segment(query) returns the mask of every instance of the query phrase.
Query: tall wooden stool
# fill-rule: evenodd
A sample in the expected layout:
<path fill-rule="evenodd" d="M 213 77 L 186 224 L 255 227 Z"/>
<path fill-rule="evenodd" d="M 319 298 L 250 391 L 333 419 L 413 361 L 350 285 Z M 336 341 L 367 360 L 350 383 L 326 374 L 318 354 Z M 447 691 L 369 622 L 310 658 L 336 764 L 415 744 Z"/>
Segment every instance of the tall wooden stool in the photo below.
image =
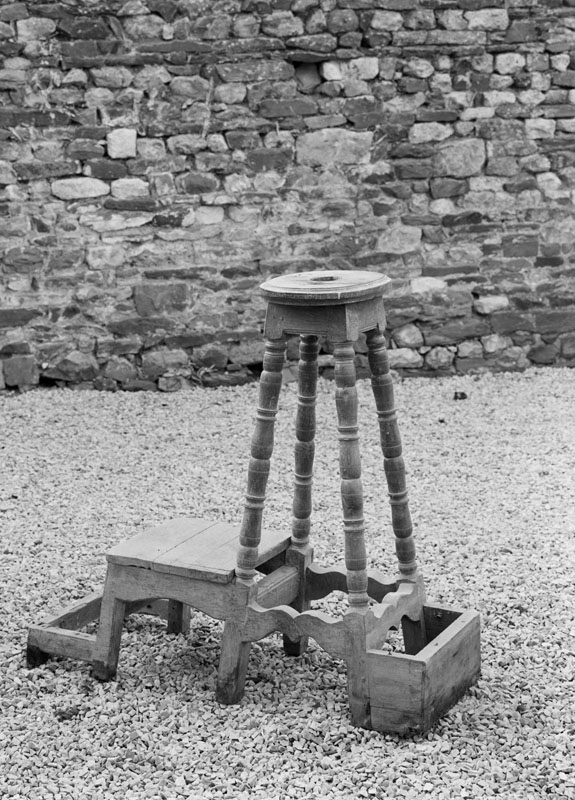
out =
<path fill-rule="evenodd" d="M 250 643 L 274 631 L 283 632 L 286 651 L 295 655 L 303 651 L 310 635 L 327 651 L 346 662 L 351 719 L 356 726 L 383 731 L 425 730 L 477 679 L 480 669 L 479 618 L 476 613 L 425 606 L 423 583 L 417 568 L 400 439 L 384 336 L 385 324 L 383 294 L 388 278 L 373 272 L 329 271 L 294 274 L 271 279 L 260 287 L 268 302 L 264 333 L 266 344 L 255 430 L 252 441 L 245 504 L 236 569 L 236 585 L 247 591 L 225 621 L 216 697 L 223 703 L 236 703 L 243 695 Z M 297 574 L 297 594 L 288 607 L 263 608 L 257 601 L 258 551 L 287 338 L 291 334 L 300 334 L 299 387 L 296 421 L 295 474 L 291 544 L 286 551 L 285 582 L 291 582 Z M 328 337 L 334 349 L 345 567 L 323 568 L 314 564 L 310 542 L 311 498 L 314 452 L 317 361 L 320 337 Z M 371 380 L 377 412 L 399 571 L 394 580 L 367 569 L 363 508 L 354 343 L 365 331 Z M 336 590 L 348 592 L 348 610 L 340 620 L 310 609 L 311 602 Z M 389 654 L 381 650 L 391 628 L 402 628 L 406 653 Z"/>

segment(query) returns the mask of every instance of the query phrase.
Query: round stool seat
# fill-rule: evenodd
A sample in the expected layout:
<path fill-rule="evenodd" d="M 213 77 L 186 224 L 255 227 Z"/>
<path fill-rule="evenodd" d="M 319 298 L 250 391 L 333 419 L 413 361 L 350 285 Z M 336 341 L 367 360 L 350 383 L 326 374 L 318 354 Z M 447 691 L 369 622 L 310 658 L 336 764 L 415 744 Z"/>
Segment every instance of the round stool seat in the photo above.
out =
<path fill-rule="evenodd" d="M 341 270 L 331 271 L 312 271 L 278 276 L 263 283 L 260 287 L 263 296 L 275 303 L 283 305 L 335 305 L 360 301 L 382 296 L 384 289 L 391 281 L 387 276 L 367 271 Z"/>

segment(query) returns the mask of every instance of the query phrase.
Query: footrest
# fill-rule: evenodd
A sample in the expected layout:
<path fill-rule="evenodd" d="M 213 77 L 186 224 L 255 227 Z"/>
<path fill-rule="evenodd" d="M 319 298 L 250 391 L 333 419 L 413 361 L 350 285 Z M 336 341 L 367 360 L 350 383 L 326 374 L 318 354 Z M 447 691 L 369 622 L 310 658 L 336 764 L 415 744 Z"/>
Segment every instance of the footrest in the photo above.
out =
<path fill-rule="evenodd" d="M 375 650 L 367 651 L 367 665 L 371 711 L 371 730 L 403 734 L 426 731 L 452 706 L 480 676 L 480 620 L 478 612 L 424 606 L 424 617 L 428 644 L 415 655 L 389 654 Z"/>

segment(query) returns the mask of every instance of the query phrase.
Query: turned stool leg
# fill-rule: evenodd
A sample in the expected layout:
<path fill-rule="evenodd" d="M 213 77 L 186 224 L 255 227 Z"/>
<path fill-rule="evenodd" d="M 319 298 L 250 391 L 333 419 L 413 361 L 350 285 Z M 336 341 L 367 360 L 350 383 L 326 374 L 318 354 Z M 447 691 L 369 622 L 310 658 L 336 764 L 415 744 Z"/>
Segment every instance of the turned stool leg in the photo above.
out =
<path fill-rule="evenodd" d="M 355 354 L 352 342 L 335 343 L 334 349 L 336 393 L 335 392 L 338 421 L 339 455 L 345 548 L 345 559 L 350 607 L 359 609 L 368 608 L 368 596 L 367 559 L 364 532 L 363 501 L 363 490 L 361 478 L 361 461 L 358 430 L 358 407 L 355 364 L 354 363 Z"/>
<path fill-rule="evenodd" d="M 274 442 L 274 430 L 282 381 L 282 372 L 285 358 L 286 340 L 284 335 L 278 339 L 268 339 L 266 343 L 259 392 L 259 403 L 256 413 L 256 424 L 251 443 L 251 456 L 248 469 L 246 497 L 240 535 L 236 569 L 236 581 L 250 587 L 254 581 L 261 534 L 265 497 Z M 219 702 L 228 704 L 238 702 L 243 695 L 246 673 L 249 657 L 250 643 L 241 640 L 240 627 L 232 620 L 226 620 L 222 636 L 222 648 L 218 673 L 216 696 Z"/>
<path fill-rule="evenodd" d="M 399 569 L 401 576 L 411 581 L 418 581 L 418 570 L 405 474 L 405 467 L 402 455 L 402 443 L 398 425 L 394 400 L 393 381 L 390 371 L 384 336 L 377 328 L 367 332 L 368 359 L 372 375 L 371 382 L 376 405 L 380 431 L 380 439 L 391 508 L 393 529 Z M 414 623 L 405 617 L 402 624 L 405 648 L 408 654 L 416 654 L 425 644 L 425 632 L 422 613 L 420 622 Z"/>
<path fill-rule="evenodd" d="M 292 532 L 292 545 L 289 555 L 290 563 L 298 566 L 300 574 L 300 594 L 292 604 L 297 611 L 302 612 L 310 608 L 310 604 L 305 595 L 305 572 L 312 559 L 310 541 L 313 467 L 315 450 L 316 414 L 319 338 L 314 335 L 301 335 L 298 370 L 298 402 L 295 425 L 295 469 Z M 302 637 L 295 642 L 284 636 L 284 649 L 287 655 L 299 656 L 308 648 L 308 637 Z"/>

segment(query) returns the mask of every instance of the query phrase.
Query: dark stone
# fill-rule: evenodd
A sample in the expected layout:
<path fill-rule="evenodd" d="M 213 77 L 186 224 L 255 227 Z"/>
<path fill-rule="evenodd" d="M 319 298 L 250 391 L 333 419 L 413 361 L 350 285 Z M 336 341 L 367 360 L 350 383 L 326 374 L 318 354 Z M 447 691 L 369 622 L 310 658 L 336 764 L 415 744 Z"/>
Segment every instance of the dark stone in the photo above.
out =
<path fill-rule="evenodd" d="M 5 252 L 3 256 L 5 271 L 9 273 L 14 273 L 27 274 L 32 270 L 40 268 L 43 262 L 44 254 L 40 248 L 30 247 L 13 247 Z"/>
<path fill-rule="evenodd" d="M 176 183 L 181 191 L 188 194 L 200 194 L 209 193 L 217 190 L 219 186 L 219 182 L 217 178 L 207 173 L 195 172 L 191 172 L 184 175 L 178 176 Z"/>
<path fill-rule="evenodd" d="M 159 205 L 158 201 L 148 197 L 137 197 L 126 199 L 122 199 L 107 197 L 102 204 L 108 210 L 142 212 L 152 212 L 156 210 Z"/>
<path fill-rule="evenodd" d="M 157 13 L 168 23 L 173 21 L 178 12 L 178 4 L 173 0 L 148 0 L 148 7 L 151 13 Z"/>
<path fill-rule="evenodd" d="M 232 372 L 215 371 L 202 373 L 201 377 L 201 381 L 204 386 L 212 388 L 222 386 L 237 386 L 246 384 L 254 381 L 254 375 L 247 370 L 237 370 Z"/>
<path fill-rule="evenodd" d="M 301 98 L 292 98 L 285 100 L 268 99 L 263 101 L 259 108 L 259 112 L 262 117 L 267 118 L 296 117 L 317 114 L 317 104 L 313 99 L 305 97 Z"/>
<path fill-rule="evenodd" d="M 91 177 L 103 180 L 116 180 L 127 176 L 128 172 L 127 168 L 124 162 L 120 160 L 102 158 L 89 160 L 86 164 L 86 174 Z"/>
<path fill-rule="evenodd" d="M 556 334 L 568 332 L 575 330 L 575 308 L 568 310 L 553 310 L 537 311 L 534 313 L 535 331 L 541 334 Z"/>
<path fill-rule="evenodd" d="M 396 175 L 399 180 L 414 180 L 430 178 L 433 173 L 433 167 L 431 161 L 411 159 L 399 160 L 394 162 L 394 166 Z"/>
<path fill-rule="evenodd" d="M 159 331 L 168 331 L 173 330 L 176 326 L 176 322 L 170 318 L 164 317 L 148 317 L 144 318 L 138 317 L 129 317 L 124 319 L 108 321 L 107 326 L 111 333 L 121 336 L 125 336 L 138 335 L 142 336 Z"/>
<path fill-rule="evenodd" d="M 36 385 L 39 381 L 39 375 L 34 356 L 32 355 L 14 355 L 2 362 L 4 379 L 7 386 L 14 387 L 19 387 Z"/>
<path fill-rule="evenodd" d="M 453 320 L 439 326 L 422 326 L 421 330 L 424 336 L 424 341 L 427 346 L 445 345 L 456 344 L 467 339 L 478 338 L 490 334 L 491 331 L 489 323 L 485 320 L 473 317 L 461 319 Z"/>
<path fill-rule="evenodd" d="M 83 140 L 81 139 L 77 139 L 69 144 L 67 150 L 67 154 L 70 158 L 77 159 L 84 161 L 91 159 L 96 159 L 104 156 L 105 150 L 104 146 L 90 139 Z"/>
<path fill-rule="evenodd" d="M 505 182 L 503 186 L 504 190 L 512 194 L 519 193 L 525 191 L 533 190 L 537 189 L 537 182 L 534 176 L 518 175 L 518 176 L 509 181 Z"/>
<path fill-rule="evenodd" d="M 249 152 L 247 156 L 247 165 L 256 172 L 260 172 L 272 170 L 280 172 L 285 171 L 292 162 L 293 158 L 293 154 L 292 150 L 282 149 L 274 149 L 258 148 Z"/>
<path fill-rule="evenodd" d="M 188 349 L 201 346 L 208 342 L 208 337 L 204 334 L 189 332 L 191 333 L 186 333 L 165 337 L 165 346 L 171 349 Z"/>
<path fill-rule="evenodd" d="M 102 18 L 76 18 L 65 18 L 61 20 L 58 26 L 60 30 L 64 31 L 73 40 L 105 40 L 113 34 Z"/>
<path fill-rule="evenodd" d="M 144 317 L 154 317 L 158 312 L 175 311 L 180 311 L 186 308 L 190 300 L 190 292 L 188 284 L 183 282 L 163 283 L 156 281 L 137 285 L 134 289 L 134 300 L 137 313 Z"/>
<path fill-rule="evenodd" d="M 79 161 L 71 161 L 47 162 L 36 161 L 30 162 L 25 162 L 19 161 L 14 163 L 13 167 L 16 174 L 21 180 L 37 180 L 45 178 L 54 178 L 79 174 L 80 170 L 80 166 Z"/>
<path fill-rule="evenodd" d="M 27 355 L 31 353 L 31 348 L 29 342 L 23 341 L 12 341 L 0 346 L 0 356 Z"/>
<path fill-rule="evenodd" d="M 98 375 L 99 369 L 98 363 L 92 355 L 78 351 L 74 351 L 69 353 L 63 358 L 56 363 L 55 367 L 50 367 L 43 371 L 43 375 L 48 378 L 70 382 L 90 381 Z"/>
<path fill-rule="evenodd" d="M 466 180 L 460 180 L 452 178 L 433 178 L 430 182 L 431 195 L 435 199 L 439 198 L 459 196 L 465 194 L 468 189 L 468 184 Z"/>
<path fill-rule="evenodd" d="M 422 122 L 445 122 L 445 123 L 457 121 L 459 117 L 457 112 L 445 109 L 441 109 L 419 108 L 416 114 L 417 121 Z"/>
<path fill-rule="evenodd" d="M 230 131 L 225 134 L 225 138 L 228 145 L 231 149 L 250 150 L 261 146 L 261 136 L 255 131 L 247 131 L 237 130 L 235 131 Z"/>
<path fill-rule="evenodd" d="M 531 319 L 513 311 L 503 311 L 499 312 L 495 312 L 489 316 L 493 332 L 504 335 L 512 333 L 516 331 L 522 331 L 531 332 L 535 330 L 533 322 Z"/>
<path fill-rule="evenodd" d="M 152 221 L 152 225 L 160 227 L 180 227 L 186 213 L 185 210 L 174 211 L 166 210 L 166 211 L 155 215 Z"/>
<path fill-rule="evenodd" d="M 0 10 L 0 21 L 5 22 L 9 22 L 19 20 L 26 19 L 30 16 L 25 3 L 23 2 L 14 2 L 1 7 Z"/>
<path fill-rule="evenodd" d="M 357 30 L 359 26 L 359 20 L 358 16 L 352 8 L 346 9 L 338 9 L 328 12 L 326 21 L 329 33 L 334 34 L 338 34 Z"/>
<path fill-rule="evenodd" d="M 445 215 L 442 219 L 442 224 L 446 227 L 454 227 L 462 225 L 478 224 L 483 220 L 483 216 L 480 212 L 472 211 L 468 211 L 457 214 Z"/>
<path fill-rule="evenodd" d="M 158 387 L 156 382 L 150 380 L 138 379 L 131 379 L 133 380 L 128 380 L 122 384 L 122 389 L 125 391 L 135 392 L 142 391 L 158 391 Z"/>
<path fill-rule="evenodd" d="M 543 345 L 538 345 L 530 349 L 527 353 L 527 357 L 532 363 L 548 365 L 553 364 L 556 360 L 559 352 L 557 346 L 550 344 L 541 344 Z"/>

